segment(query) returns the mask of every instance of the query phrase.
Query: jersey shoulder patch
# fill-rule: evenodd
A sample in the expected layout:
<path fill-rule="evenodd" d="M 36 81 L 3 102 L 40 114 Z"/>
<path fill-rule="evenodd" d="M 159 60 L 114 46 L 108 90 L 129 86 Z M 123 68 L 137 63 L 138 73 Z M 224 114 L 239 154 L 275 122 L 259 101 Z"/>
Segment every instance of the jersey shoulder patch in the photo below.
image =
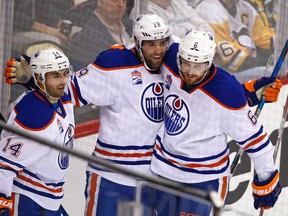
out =
<path fill-rule="evenodd" d="M 242 86 L 236 79 L 236 78 L 227 72 L 220 68 L 216 68 L 217 71 L 216 74 L 212 79 L 212 80 L 203 86 L 202 87 L 203 90 L 215 100 L 223 106 L 228 108 L 229 109 L 240 109 L 244 106 L 246 105 L 247 101 L 244 90 Z"/>
<path fill-rule="evenodd" d="M 15 121 L 22 127 L 28 130 L 39 131 L 40 131 L 46 128 L 53 120 L 56 114 L 51 106 L 44 100 L 43 100 L 41 96 L 39 95 L 34 91 L 28 93 L 15 105 L 14 110 L 16 114 Z"/>

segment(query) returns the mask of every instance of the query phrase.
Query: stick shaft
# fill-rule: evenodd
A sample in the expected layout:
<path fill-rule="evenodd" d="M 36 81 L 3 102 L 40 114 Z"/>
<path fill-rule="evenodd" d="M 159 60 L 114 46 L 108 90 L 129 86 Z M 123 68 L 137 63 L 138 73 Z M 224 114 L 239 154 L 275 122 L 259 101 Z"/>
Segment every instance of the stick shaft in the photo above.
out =
<path fill-rule="evenodd" d="M 280 70 L 283 63 L 288 50 L 288 38 L 283 48 L 275 66 L 272 73 L 271 77 L 272 77 L 276 78 Z M 240 147 L 232 163 L 230 168 L 230 172 L 231 176 L 233 176 L 237 167 L 239 161 L 243 153 L 243 149 L 241 148 Z M 261 99 L 261 100 L 254 114 L 257 118 L 258 118 L 263 108 L 265 103 L 265 99 Z"/>
<path fill-rule="evenodd" d="M 278 133 L 276 142 L 273 155 L 274 163 L 275 163 L 277 156 L 279 147 L 282 140 L 283 133 L 288 111 L 288 96 L 287 94 L 285 105 L 284 105 L 282 117 L 279 129 L 278 128 Z M 260 209 L 259 216 L 263 216 L 264 214 L 264 208 L 261 207 Z"/>
<path fill-rule="evenodd" d="M 50 141 L 34 135 L 29 134 L 24 131 L 17 129 L 16 128 L 6 124 L 4 121 L 0 120 L 0 128 L 2 128 L 23 137 L 33 140 L 50 147 L 59 151 L 62 151 L 69 154 L 81 159 L 106 167 L 107 169 L 122 173 L 122 174 L 133 177 L 137 177 L 146 181 L 186 193 L 207 201 L 211 202 L 213 206 L 214 210 L 214 214 L 212 215 L 217 215 L 220 211 L 222 206 L 222 202 L 221 198 L 216 195 L 214 191 L 206 191 L 195 188 L 184 186 L 182 183 L 176 182 L 166 179 L 148 175 L 140 172 L 127 169 L 121 167 L 116 164 L 101 158 L 93 157 L 92 156 L 79 151 L 77 151 L 58 143 L 54 143 Z"/>
<path fill-rule="evenodd" d="M 276 64 L 273 70 L 271 77 L 276 78 L 280 70 L 283 63 L 288 50 L 288 39 L 287 39 L 285 44 L 278 59 Z M 265 103 L 265 99 L 261 99 L 261 100 L 255 112 L 255 116 L 257 117 L 261 114 L 260 113 L 262 110 Z"/>
<path fill-rule="evenodd" d="M 275 163 L 277 156 L 279 147 L 282 140 L 283 133 L 284 131 L 284 127 L 286 120 L 288 112 L 288 93 L 287 95 L 285 105 L 284 105 L 282 117 L 279 129 L 278 130 L 277 140 L 275 145 L 273 157 Z"/>

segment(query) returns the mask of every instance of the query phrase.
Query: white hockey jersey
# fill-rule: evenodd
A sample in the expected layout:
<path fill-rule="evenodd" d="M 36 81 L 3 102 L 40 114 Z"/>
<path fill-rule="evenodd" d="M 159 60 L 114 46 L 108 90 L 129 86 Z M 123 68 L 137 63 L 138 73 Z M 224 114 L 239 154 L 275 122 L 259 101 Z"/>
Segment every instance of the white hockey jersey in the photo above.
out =
<path fill-rule="evenodd" d="M 10 197 L 12 192 L 22 194 L 32 199 L 44 208 L 51 210 L 58 210 L 63 196 L 63 185 L 65 181 L 65 176 L 69 163 L 69 156 L 65 153 L 51 148 L 47 146 L 4 130 L 1 135 L 0 150 L 0 192 Z M 67 147 L 72 147 L 74 136 L 74 120 L 73 105 L 70 98 L 66 94 L 59 99 L 59 106 L 56 111 L 46 97 L 38 91 L 32 91 L 22 95 L 18 99 L 12 111 L 7 124 L 14 128 L 35 136 L 43 138 L 56 144 L 60 144 Z"/>
<path fill-rule="evenodd" d="M 149 71 L 145 68 L 143 63 L 137 55 L 135 48 L 129 49 L 119 46 L 118 48 L 102 52 L 97 58 L 94 63 L 76 73 L 77 79 L 74 79 L 74 85 L 79 86 L 82 92 L 76 102 L 80 105 L 88 103 L 94 104 L 100 107 L 100 127 L 99 134 L 93 156 L 105 159 L 115 163 L 122 167 L 147 174 L 151 173 L 149 168 L 153 150 L 156 135 L 163 121 L 163 81 L 160 71 Z M 96 173 L 107 179 L 120 184 L 133 186 L 137 185 L 135 179 L 105 169 L 96 164 L 89 163 L 87 169 Z M 90 92 L 85 90 L 90 88 Z"/>
<path fill-rule="evenodd" d="M 173 44 L 167 53 L 165 63 L 162 69 L 164 80 L 164 123 L 156 139 L 156 144 L 152 159 L 151 167 L 152 171 L 159 175 L 178 182 L 189 183 L 195 183 L 218 179 L 218 178 L 229 175 L 229 147 L 227 143 L 227 135 L 235 140 L 237 144 L 243 148 L 253 160 L 257 174 L 267 171 L 275 171 L 272 154 L 273 147 L 261 124 L 257 120 L 247 105 L 247 101 L 242 86 L 237 82 L 235 78 L 220 68 L 213 66 L 209 75 L 201 82 L 191 87 L 186 86 L 179 74 L 176 61 L 175 61 L 178 48 L 178 44 Z"/>

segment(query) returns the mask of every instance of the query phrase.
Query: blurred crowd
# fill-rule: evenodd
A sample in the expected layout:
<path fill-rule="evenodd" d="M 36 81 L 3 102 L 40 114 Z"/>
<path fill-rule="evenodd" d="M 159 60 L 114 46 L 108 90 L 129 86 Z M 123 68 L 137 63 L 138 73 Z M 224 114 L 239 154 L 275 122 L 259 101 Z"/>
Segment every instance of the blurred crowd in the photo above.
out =
<path fill-rule="evenodd" d="M 134 0 L 67 0 L 63 1 L 51 0 L 15 0 L 14 11 L 12 46 L 12 56 L 18 56 L 23 53 L 30 55 L 37 49 L 52 46 L 60 49 L 68 56 L 75 72 L 93 62 L 98 54 L 115 44 L 122 44 L 128 47 L 133 41 L 132 29 L 133 21 L 137 14 L 134 5 Z M 173 35 L 182 38 L 186 32 L 192 29 L 211 31 L 215 38 L 217 45 L 217 53 L 215 57 L 215 63 L 235 75 L 240 82 L 266 75 L 271 71 L 275 40 L 275 30 L 277 18 L 277 0 L 266 1 L 262 0 L 150 0 L 148 4 L 148 10 L 156 13 L 162 17 L 170 27 Z M 12 95 L 12 99 L 17 97 Z"/>
<path fill-rule="evenodd" d="M 63 1 L 49 0 L 15 0 L 13 28 L 14 32 L 12 48 L 14 56 L 27 51 L 32 45 L 50 43 L 61 48 L 69 57 L 75 70 L 81 69 L 93 61 L 100 52 L 117 43 L 128 46 L 133 40 L 131 39 L 132 21 L 135 16 L 134 8 L 134 0 L 84 0 L 80 1 L 68 0 Z M 212 31 L 215 36 L 217 43 L 218 64 L 232 73 L 241 71 L 258 66 L 266 66 L 270 56 L 273 54 L 277 14 L 276 13 L 276 1 L 249 0 L 149 0 L 148 10 L 156 13 L 162 17 L 171 28 L 173 34 L 181 38 L 188 31 L 192 29 Z"/>

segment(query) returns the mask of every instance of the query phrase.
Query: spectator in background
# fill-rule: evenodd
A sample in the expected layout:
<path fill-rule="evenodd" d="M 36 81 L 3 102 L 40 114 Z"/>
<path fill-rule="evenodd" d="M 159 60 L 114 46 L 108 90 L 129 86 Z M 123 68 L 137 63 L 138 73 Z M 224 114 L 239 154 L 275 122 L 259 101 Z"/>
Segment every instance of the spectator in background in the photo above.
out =
<path fill-rule="evenodd" d="M 276 0 L 272 0 L 268 1 L 264 0 L 245 0 L 248 2 L 254 7 L 259 14 L 261 18 L 265 25 L 274 28 L 276 27 L 277 13 L 276 9 L 277 5 Z"/>
<path fill-rule="evenodd" d="M 186 34 L 186 32 L 192 29 L 196 29 L 205 31 L 209 31 L 213 33 L 213 29 L 209 25 L 208 23 L 198 16 L 195 10 L 190 6 L 188 4 L 187 0 L 150 0 L 148 6 L 148 10 L 157 14 L 165 20 L 168 25 L 170 29 L 172 34 L 181 38 Z M 134 17 L 134 9 L 131 13 L 130 17 Z"/>
<path fill-rule="evenodd" d="M 62 20 L 64 16 L 64 12 L 74 5 L 74 0 L 67 0 L 63 1 L 53 0 L 15 0 L 14 5 L 13 30 L 12 48 L 13 52 L 12 55 L 16 56 L 20 55 L 27 44 L 35 43 L 39 41 L 51 41 L 65 48 L 68 45 L 69 39 L 68 37 L 60 32 L 60 25 Z"/>
<path fill-rule="evenodd" d="M 11 52 L 11 56 L 19 56 L 23 53 L 30 56 L 37 50 L 44 49 L 52 46 L 63 51 L 68 46 L 69 40 L 69 34 L 68 37 L 60 32 L 60 25 L 64 16 L 64 12 L 74 5 L 74 0 L 67 0 L 63 1 L 55 0 L 14 0 L 13 29 Z M 14 101 L 19 95 L 25 91 L 25 87 L 19 86 L 11 86 L 10 102 Z"/>
<path fill-rule="evenodd" d="M 230 72 L 234 73 L 238 80 L 242 82 L 254 77 L 266 76 L 268 72 L 266 65 L 274 51 L 273 41 L 275 34 L 274 30 L 264 24 L 256 10 L 248 3 L 242 0 L 206 0 L 199 3 L 196 8 L 197 14 L 207 21 L 214 30 L 215 38 L 217 45 L 218 62 L 217 60 L 216 63 Z M 211 12 L 213 11 L 218 11 L 215 13 Z"/>
<path fill-rule="evenodd" d="M 68 56 L 75 70 L 81 69 L 90 63 L 94 61 L 96 56 L 101 52 L 109 48 L 114 44 L 118 43 L 119 44 L 128 45 L 132 43 L 131 37 L 132 27 L 132 20 L 124 16 L 126 11 L 126 0 L 96 0 L 97 4 L 95 11 L 83 27 L 75 36 L 72 40 L 68 50 Z"/>

